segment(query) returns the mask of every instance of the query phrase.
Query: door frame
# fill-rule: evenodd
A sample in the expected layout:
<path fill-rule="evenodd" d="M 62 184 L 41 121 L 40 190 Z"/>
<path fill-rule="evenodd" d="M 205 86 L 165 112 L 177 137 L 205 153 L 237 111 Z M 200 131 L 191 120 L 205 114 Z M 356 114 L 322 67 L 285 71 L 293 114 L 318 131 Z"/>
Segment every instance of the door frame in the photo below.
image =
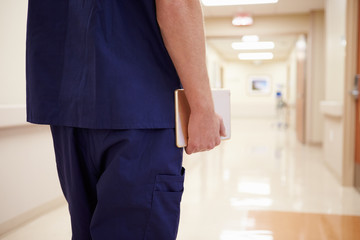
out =
<path fill-rule="evenodd" d="M 359 0 L 347 0 L 346 21 L 346 38 L 347 40 L 345 66 L 344 110 L 343 127 L 344 128 L 343 135 L 343 162 L 342 185 L 345 186 L 354 186 L 355 180 L 355 135 L 356 103 L 353 96 L 348 93 L 354 88 L 354 78 L 357 72 L 357 63 L 358 53 L 357 48 L 358 42 L 359 26 L 358 21 L 353 21 L 353 19 L 358 19 Z"/>

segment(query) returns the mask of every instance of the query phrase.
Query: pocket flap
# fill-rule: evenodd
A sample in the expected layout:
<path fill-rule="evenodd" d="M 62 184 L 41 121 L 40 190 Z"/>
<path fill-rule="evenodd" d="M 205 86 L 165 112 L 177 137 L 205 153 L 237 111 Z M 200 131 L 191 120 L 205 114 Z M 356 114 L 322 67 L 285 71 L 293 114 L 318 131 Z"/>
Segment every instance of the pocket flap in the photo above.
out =
<path fill-rule="evenodd" d="M 160 174 L 156 176 L 155 191 L 172 192 L 182 192 L 183 190 L 183 186 L 185 174 L 185 170 L 183 167 L 180 176 L 174 175 L 162 175 Z"/>

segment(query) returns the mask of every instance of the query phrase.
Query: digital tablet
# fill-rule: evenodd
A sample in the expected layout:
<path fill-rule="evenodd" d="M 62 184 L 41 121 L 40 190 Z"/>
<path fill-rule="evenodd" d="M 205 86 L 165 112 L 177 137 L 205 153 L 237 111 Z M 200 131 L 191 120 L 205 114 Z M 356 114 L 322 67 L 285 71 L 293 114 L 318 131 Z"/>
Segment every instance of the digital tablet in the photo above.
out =
<path fill-rule="evenodd" d="M 188 132 L 187 133 L 188 128 L 188 124 L 190 115 L 190 108 L 183 89 L 179 89 L 175 91 L 175 118 L 176 124 L 175 122 L 176 128 L 176 146 L 180 148 L 187 146 Z M 212 89 L 212 95 L 214 103 L 215 112 L 220 115 L 223 119 L 224 124 L 226 133 L 226 137 L 221 137 L 221 140 L 230 139 L 231 135 L 231 127 L 230 104 L 230 90 L 224 89 Z"/>

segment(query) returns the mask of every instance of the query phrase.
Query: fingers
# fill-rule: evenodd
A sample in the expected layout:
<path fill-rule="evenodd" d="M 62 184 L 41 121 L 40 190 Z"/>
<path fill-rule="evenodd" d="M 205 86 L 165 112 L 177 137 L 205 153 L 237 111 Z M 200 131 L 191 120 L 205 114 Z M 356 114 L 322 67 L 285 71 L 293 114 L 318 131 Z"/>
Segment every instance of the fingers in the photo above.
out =
<path fill-rule="evenodd" d="M 191 154 L 199 152 L 210 150 L 221 144 L 221 136 L 226 136 L 226 131 L 222 117 L 216 114 L 211 116 L 204 117 L 203 115 L 190 115 L 190 120 L 188 128 L 188 144 L 185 148 L 186 153 L 190 155 Z"/>
<path fill-rule="evenodd" d="M 185 147 L 185 152 L 189 155 L 194 154 L 192 153 L 196 153 L 196 152 L 193 148 L 189 147 Z"/>
<path fill-rule="evenodd" d="M 191 141 L 188 141 L 188 144 L 185 148 L 186 153 L 189 155 L 190 155 L 197 152 L 195 147 L 194 145 L 189 142 Z"/>
<path fill-rule="evenodd" d="M 193 154 L 194 153 L 208 151 L 213 149 L 217 146 L 220 145 L 221 141 L 220 137 L 218 137 L 213 141 L 212 142 L 205 144 L 207 145 L 203 145 L 196 143 L 195 143 L 192 141 L 188 140 L 188 146 L 186 147 L 185 148 L 186 153 L 189 155 Z"/>
<path fill-rule="evenodd" d="M 186 153 L 189 155 L 193 154 L 194 153 L 205 151 L 204 149 L 198 148 L 200 147 L 196 145 L 191 143 L 188 143 L 188 145 L 185 149 Z"/>

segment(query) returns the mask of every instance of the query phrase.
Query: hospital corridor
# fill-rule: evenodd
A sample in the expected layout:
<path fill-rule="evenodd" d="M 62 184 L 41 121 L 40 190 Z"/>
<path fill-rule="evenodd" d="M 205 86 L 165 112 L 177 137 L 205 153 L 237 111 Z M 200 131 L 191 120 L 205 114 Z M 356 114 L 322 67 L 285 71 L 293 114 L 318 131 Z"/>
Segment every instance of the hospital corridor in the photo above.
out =
<path fill-rule="evenodd" d="M 229 121 L 226 131 L 231 137 L 212 150 L 189 155 L 183 152 L 183 166 L 185 170 L 184 190 L 181 198 L 179 227 L 176 240 L 360 240 L 360 41 L 360 0 L 199 0 L 203 14 L 206 48 L 206 66 L 211 89 L 224 89 L 230 92 Z M 28 0 L 0 0 L 0 240 L 71 240 L 73 234 L 68 204 L 65 199 L 58 175 L 52 133 L 48 124 L 30 124 L 26 119 L 29 86 L 26 81 L 26 49 Z M 155 63 L 164 66 L 160 56 L 154 56 L 159 62 L 146 62 L 144 53 L 143 69 Z M 134 6 L 123 0 L 108 0 L 118 6 Z M 82 0 L 83 8 L 86 4 L 105 3 L 98 0 Z M 174 99 L 171 92 L 170 100 L 164 104 L 178 110 L 173 103 Z M 133 23 L 128 29 L 145 27 L 144 23 Z M 146 104 L 146 116 L 152 112 L 150 101 Z M 146 31 L 136 40 L 146 41 Z M 119 102 L 133 111 L 143 111 Z M 156 240 L 175 240 L 146 238 L 147 228 L 142 238 Z M 158 0 L 150 0 L 152 10 Z M 149 196 L 135 188 L 139 196 Z M 153 89 L 166 89 L 153 83 Z M 142 93 L 136 96 L 128 93 L 134 99 L 140 99 Z M 160 48 L 160 53 L 167 55 L 166 48 Z M 154 104 L 154 112 L 162 108 Z M 174 140 L 173 148 L 180 152 Z M 135 240 L 128 236 L 120 240 Z M 146 145 L 149 154 L 154 150 Z M 166 73 L 177 73 L 165 68 Z M 154 47 L 151 54 L 159 53 Z M 158 224 L 159 229 L 169 226 Z M 79 0 L 66 0 L 75 4 Z M 147 75 L 139 71 L 139 76 Z M 149 201 L 145 197 L 139 201 Z M 184 176 L 171 176 L 178 179 Z M 172 193 L 181 191 L 166 190 Z M 170 128 L 169 136 L 174 134 Z M 94 23 L 89 20 L 88 26 Z M 101 85 L 97 82 L 95 88 Z"/>

